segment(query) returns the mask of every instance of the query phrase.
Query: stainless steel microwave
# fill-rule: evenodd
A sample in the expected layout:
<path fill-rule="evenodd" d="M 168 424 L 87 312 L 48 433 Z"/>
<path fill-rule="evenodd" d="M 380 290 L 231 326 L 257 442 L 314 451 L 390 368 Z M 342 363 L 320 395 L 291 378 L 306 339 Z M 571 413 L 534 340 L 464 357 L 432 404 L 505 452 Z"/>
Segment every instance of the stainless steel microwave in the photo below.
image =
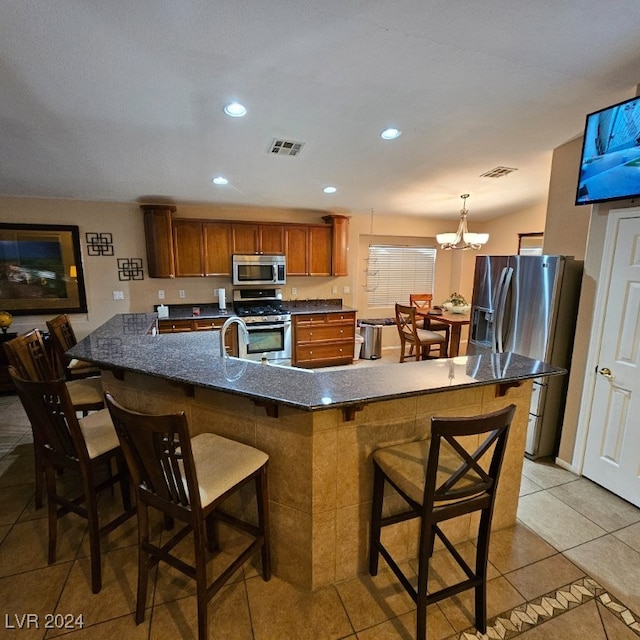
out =
<path fill-rule="evenodd" d="M 233 254 L 232 259 L 232 285 L 282 285 L 286 283 L 286 261 L 284 255 L 250 254 Z"/>

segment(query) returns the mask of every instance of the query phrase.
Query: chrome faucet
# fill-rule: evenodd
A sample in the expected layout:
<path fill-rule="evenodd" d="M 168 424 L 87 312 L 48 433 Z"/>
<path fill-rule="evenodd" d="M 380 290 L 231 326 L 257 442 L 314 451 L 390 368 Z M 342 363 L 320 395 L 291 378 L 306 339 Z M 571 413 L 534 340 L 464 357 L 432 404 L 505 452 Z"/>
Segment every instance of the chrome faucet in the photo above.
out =
<path fill-rule="evenodd" d="M 246 346 L 249 344 L 249 333 L 245 322 L 239 316 L 230 316 L 223 324 L 220 331 L 220 349 L 221 357 L 229 357 L 225 345 L 225 337 L 228 327 L 232 324 L 237 324 L 240 330 L 241 338 Z"/>

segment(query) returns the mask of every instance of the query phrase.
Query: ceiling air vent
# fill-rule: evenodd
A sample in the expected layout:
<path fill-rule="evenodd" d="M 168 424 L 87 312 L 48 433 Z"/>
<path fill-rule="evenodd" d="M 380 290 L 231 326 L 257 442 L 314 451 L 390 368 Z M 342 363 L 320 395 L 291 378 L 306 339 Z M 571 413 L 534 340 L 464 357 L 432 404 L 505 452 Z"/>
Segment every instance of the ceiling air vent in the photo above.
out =
<path fill-rule="evenodd" d="M 480 177 L 495 178 L 499 178 L 507 175 L 518 170 L 515 168 L 500 166 L 498 166 L 480 175 Z"/>
<path fill-rule="evenodd" d="M 305 143 L 280 139 L 273 139 L 269 147 L 269 152 L 273 154 L 284 156 L 298 156 Z"/>

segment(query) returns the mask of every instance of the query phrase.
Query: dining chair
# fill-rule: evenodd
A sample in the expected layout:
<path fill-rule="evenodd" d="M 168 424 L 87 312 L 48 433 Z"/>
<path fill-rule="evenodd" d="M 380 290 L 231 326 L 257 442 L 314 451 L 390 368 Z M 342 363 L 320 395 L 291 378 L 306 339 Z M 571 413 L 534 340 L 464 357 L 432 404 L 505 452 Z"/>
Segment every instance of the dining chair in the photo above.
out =
<path fill-rule="evenodd" d="M 44 382 L 58 379 L 50 360 L 41 333 L 37 328 L 32 331 L 22 334 L 3 344 L 9 364 L 14 367 L 18 375 L 25 380 Z M 80 412 L 85 416 L 90 412 L 105 408 L 100 378 L 87 378 L 69 381 L 66 385 L 74 410 Z M 35 428 L 33 432 L 34 442 L 35 480 L 36 489 L 35 496 L 35 508 L 39 509 L 43 506 L 44 482 L 44 467 L 41 454 L 42 449 Z"/>
<path fill-rule="evenodd" d="M 57 521 L 68 513 L 75 513 L 87 520 L 90 551 L 92 592 L 97 593 L 101 590 L 102 582 L 100 550 L 100 536 L 112 531 L 135 513 L 131 506 L 128 475 L 117 436 L 108 411 L 104 409 L 94 412 L 83 418 L 78 418 L 64 380 L 32 381 L 21 378 L 14 366 L 9 366 L 9 372 L 33 429 L 34 437 L 40 448 L 40 460 L 44 470 L 48 508 L 48 564 L 56 561 L 57 531 Z M 120 482 L 124 512 L 100 526 L 97 501 L 99 492 Z M 79 474 L 81 491 L 72 492 L 74 482 L 64 481 L 64 492 L 58 492 L 57 473 L 68 469 Z M 117 464 L 117 473 L 113 473 L 113 460 Z M 102 469 L 102 465 L 106 468 L 106 475 Z"/>
<path fill-rule="evenodd" d="M 423 329 L 440 332 L 444 332 L 446 343 L 448 346 L 450 342 L 450 325 L 444 322 L 438 321 L 438 317 L 429 313 L 432 309 L 432 303 L 433 295 L 429 293 L 416 293 L 409 296 L 411 306 L 416 306 L 416 314 L 418 318 L 423 320 Z"/>
<path fill-rule="evenodd" d="M 254 554 L 261 550 L 262 576 L 266 582 L 271 576 L 267 472 L 268 456 L 258 449 L 211 433 L 202 433 L 190 439 L 185 413 L 150 415 L 129 410 L 119 404 L 108 391 L 105 396 L 132 478 L 137 500 L 137 514 L 139 531 L 136 624 L 143 623 L 149 573 L 160 559 L 196 581 L 198 638 L 207 640 L 208 603 L 236 571 Z M 252 540 L 238 556 L 210 583 L 207 577 L 207 552 L 214 552 L 218 546 L 216 526 L 218 520 L 251 535 Z M 257 525 L 240 519 L 219 508 L 227 498 L 251 482 L 255 483 L 257 507 Z M 161 545 L 150 542 L 149 530 L 149 508 L 163 512 L 166 522 L 180 521 L 185 525 L 169 539 L 163 538 Z M 190 565 L 170 552 L 190 532 L 193 537 L 194 562 Z"/>
<path fill-rule="evenodd" d="M 486 582 L 491 523 L 498 483 L 509 430 L 515 411 L 515 404 L 494 412 L 470 417 L 432 417 L 430 439 L 381 448 L 373 452 L 374 477 L 369 556 L 369 571 L 372 576 L 377 575 L 380 554 L 417 605 L 417 640 L 426 640 L 426 606 L 473 588 L 475 596 L 475 625 L 479 632 L 486 633 Z M 418 567 L 417 587 L 403 572 L 381 540 L 382 527 L 419 518 Z M 442 523 L 453 518 L 480 512 L 480 517 L 470 519 L 478 522 L 475 569 L 471 568 L 442 530 Z M 436 535 L 465 574 L 465 580 L 428 593 L 429 566 Z M 382 516 L 386 483 L 390 485 L 403 500 L 404 512 Z"/>
<path fill-rule="evenodd" d="M 402 305 L 396 302 L 395 307 L 395 318 L 400 340 L 400 363 L 404 362 L 406 358 L 412 357 L 418 360 L 424 360 L 428 358 L 433 347 L 438 347 L 438 355 L 435 357 L 446 357 L 447 351 L 447 344 L 444 336 L 440 333 L 424 329 L 418 328 L 417 323 L 416 307 L 412 306 Z M 406 345 L 410 344 L 410 351 L 406 355 Z"/>
<path fill-rule="evenodd" d="M 53 348 L 53 352 L 55 359 L 55 363 L 60 371 L 68 381 L 79 378 L 83 378 L 100 375 L 100 368 L 89 362 L 65 356 L 67 352 L 78 343 L 68 315 L 62 314 L 46 322 Z"/>

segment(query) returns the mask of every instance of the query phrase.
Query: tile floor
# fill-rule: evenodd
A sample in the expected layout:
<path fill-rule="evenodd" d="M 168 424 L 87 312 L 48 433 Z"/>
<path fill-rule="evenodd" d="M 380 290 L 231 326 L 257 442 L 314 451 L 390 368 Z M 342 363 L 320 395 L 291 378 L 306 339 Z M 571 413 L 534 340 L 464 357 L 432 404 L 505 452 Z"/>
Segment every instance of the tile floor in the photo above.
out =
<path fill-rule="evenodd" d="M 490 624 L 486 638 L 611 640 L 640 637 L 640 519 L 639 510 L 590 482 L 547 462 L 524 462 L 518 525 L 493 534 L 488 592 Z M 56 564 L 46 565 L 47 511 L 34 511 L 31 430 L 17 397 L 8 395 L 0 397 L 0 638 L 37 639 L 67 635 L 74 640 L 112 638 L 156 640 L 195 637 L 195 601 L 193 585 L 166 565 L 160 567 L 150 590 L 145 622 L 137 627 L 134 622 L 136 568 L 135 521 L 130 521 L 103 541 L 103 590 L 96 596 L 90 592 L 86 524 L 71 514 L 61 520 Z M 342 638 L 365 640 L 414 638 L 415 606 L 387 569 L 374 578 L 364 576 L 309 595 L 275 577 L 265 584 L 254 568 L 248 566 L 216 596 L 210 607 L 210 638 L 270 640 Z M 469 593 L 429 607 L 428 630 L 430 640 L 476 637 Z M 453 571 L 442 551 L 433 558 L 431 581 L 440 584 Z M 72 629 L 43 629 L 46 614 L 62 614 L 49 620 L 53 625 L 67 623 Z M 74 628 L 80 614 L 85 628 Z M 471 542 L 463 550 L 467 555 L 474 550 Z M 112 499 L 107 493 L 104 509 Z"/>

